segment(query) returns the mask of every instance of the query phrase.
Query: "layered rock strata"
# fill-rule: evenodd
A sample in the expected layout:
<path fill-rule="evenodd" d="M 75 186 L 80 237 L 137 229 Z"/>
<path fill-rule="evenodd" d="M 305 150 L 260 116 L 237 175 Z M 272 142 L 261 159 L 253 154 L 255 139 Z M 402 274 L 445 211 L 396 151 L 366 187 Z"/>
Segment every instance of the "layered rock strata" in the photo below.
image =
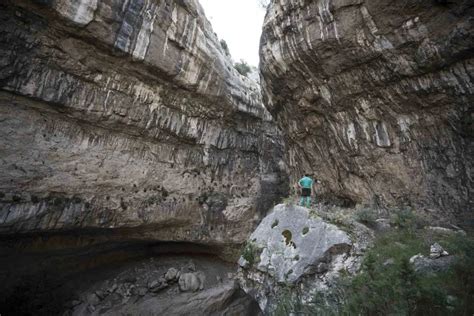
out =
<path fill-rule="evenodd" d="M 380 206 L 409 205 L 431 209 L 441 214 L 472 220 L 473 106 L 474 8 L 470 2 L 461 0 L 445 2 L 408 0 L 404 1 L 324 0 L 313 1 L 275 0 L 270 6 L 265 20 L 260 54 L 264 98 L 282 130 L 288 147 L 287 158 L 293 182 L 305 171 L 313 172 L 321 181 L 320 194 L 333 200 L 343 201 L 346 205 L 374 203 Z"/>
<path fill-rule="evenodd" d="M 130 0 L 62 1 L 7 1 L 0 5 L 0 229 L 3 235 L 45 232 L 78 232 L 77 237 L 92 234 L 98 239 L 140 239 L 170 241 L 186 241 L 216 245 L 239 244 L 246 238 L 261 215 L 286 188 L 282 147 L 278 132 L 261 101 L 259 87 L 236 72 L 223 52 L 218 40 L 197 1 L 156 0 L 152 1 Z"/>

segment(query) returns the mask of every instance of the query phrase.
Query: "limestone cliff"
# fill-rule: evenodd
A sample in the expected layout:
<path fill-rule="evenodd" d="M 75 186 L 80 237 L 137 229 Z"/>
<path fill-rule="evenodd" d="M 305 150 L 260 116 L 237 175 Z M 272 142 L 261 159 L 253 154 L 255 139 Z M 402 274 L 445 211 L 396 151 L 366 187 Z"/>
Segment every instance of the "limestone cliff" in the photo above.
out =
<path fill-rule="evenodd" d="M 61 1 L 7 1 L 0 4 L 0 228 L 1 234 L 81 231 L 80 235 L 95 234 L 93 240 L 134 239 L 169 241 L 186 241 L 210 244 L 239 244 L 245 239 L 259 218 L 287 186 L 282 171 L 282 146 L 276 127 L 262 104 L 258 85 L 237 73 L 223 51 L 197 0 L 165 0 L 143 1 L 93 0 Z"/>
<path fill-rule="evenodd" d="M 472 2 L 459 0 L 446 2 L 408 0 L 404 1 L 326 0 L 309 1 L 299 0 L 274 0 L 270 6 L 265 20 L 260 54 L 264 98 L 282 130 L 288 147 L 287 159 L 293 181 L 305 171 L 314 172 L 316 177 L 322 180 L 321 194 L 329 198 L 342 200 L 349 205 L 360 203 L 375 203 L 382 206 L 407 205 L 430 208 L 442 214 L 457 215 L 464 219 L 472 218 L 473 104 L 474 9 Z"/>

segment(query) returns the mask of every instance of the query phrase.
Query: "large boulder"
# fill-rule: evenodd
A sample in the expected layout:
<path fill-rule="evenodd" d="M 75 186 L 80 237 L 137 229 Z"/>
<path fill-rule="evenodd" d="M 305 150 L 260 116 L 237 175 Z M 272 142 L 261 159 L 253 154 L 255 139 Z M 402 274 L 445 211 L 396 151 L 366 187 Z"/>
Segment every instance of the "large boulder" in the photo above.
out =
<path fill-rule="evenodd" d="M 199 272 L 195 273 L 184 273 L 180 275 L 179 280 L 178 282 L 180 291 L 185 292 L 195 292 L 199 290 L 203 290 L 204 288 L 205 277 L 203 273 Z"/>
<path fill-rule="evenodd" d="M 353 243 L 347 233 L 336 226 L 324 221 L 306 208 L 300 206 L 280 204 L 274 207 L 273 211 L 265 217 L 250 237 L 239 261 L 241 267 L 238 278 L 244 290 L 257 300 L 262 310 L 271 311 L 277 303 L 280 293 L 289 287 L 308 287 L 304 295 L 311 296 L 314 290 L 326 287 L 336 277 L 340 270 L 353 268 L 356 263 L 351 254 Z"/>
<path fill-rule="evenodd" d="M 261 223 L 249 238 L 257 247 L 262 249 L 257 259 L 257 269 L 274 277 L 277 282 L 284 282 L 295 283 L 304 275 L 316 273 L 320 265 L 330 260 L 331 255 L 342 252 L 347 252 L 351 246 L 351 241 L 347 233 L 317 217 L 312 217 L 308 209 L 294 205 L 288 206 L 282 204 L 275 207 L 272 213 L 263 219 Z"/>
<path fill-rule="evenodd" d="M 456 257 L 452 256 L 445 256 L 436 258 L 426 257 L 420 254 L 418 254 L 410 258 L 410 262 L 413 266 L 415 272 L 422 274 L 434 274 L 447 271 L 451 268 L 456 261 Z"/>

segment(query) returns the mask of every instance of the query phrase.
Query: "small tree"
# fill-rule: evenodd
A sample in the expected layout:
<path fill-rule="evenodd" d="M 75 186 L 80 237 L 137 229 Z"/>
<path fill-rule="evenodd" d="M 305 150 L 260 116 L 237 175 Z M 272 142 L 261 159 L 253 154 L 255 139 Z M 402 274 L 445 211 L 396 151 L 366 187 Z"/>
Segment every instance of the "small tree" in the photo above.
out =
<path fill-rule="evenodd" d="M 220 44 L 226 55 L 226 56 L 230 56 L 230 52 L 227 44 L 225 40 L 221 39 L 220 42 Z"/>
<path fill-rule="evenodd" d="M 241 59 L 240 62 L 238 62 L 234 63 L 234 67 L 241 75 L 246 76 L 251 72 L 251 68 L 246 61 L 245 61 Z"/>

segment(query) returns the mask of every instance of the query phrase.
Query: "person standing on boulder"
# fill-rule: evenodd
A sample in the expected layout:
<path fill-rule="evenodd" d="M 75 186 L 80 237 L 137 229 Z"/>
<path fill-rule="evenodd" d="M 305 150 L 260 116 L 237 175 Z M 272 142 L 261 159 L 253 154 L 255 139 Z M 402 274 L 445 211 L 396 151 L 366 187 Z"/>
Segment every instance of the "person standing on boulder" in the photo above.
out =
<path fill-rule="evenodd" d="M 309 173 L 306 173 L 305 176 L 298 181 L 298 186 L 300 187 L 301 191 L 300 206 L 304 206 L 306 201 L 306 206 L 309 207 L 311 206 L 311 197 L 312 193 L 313 181 L 311 178 Z"/>

